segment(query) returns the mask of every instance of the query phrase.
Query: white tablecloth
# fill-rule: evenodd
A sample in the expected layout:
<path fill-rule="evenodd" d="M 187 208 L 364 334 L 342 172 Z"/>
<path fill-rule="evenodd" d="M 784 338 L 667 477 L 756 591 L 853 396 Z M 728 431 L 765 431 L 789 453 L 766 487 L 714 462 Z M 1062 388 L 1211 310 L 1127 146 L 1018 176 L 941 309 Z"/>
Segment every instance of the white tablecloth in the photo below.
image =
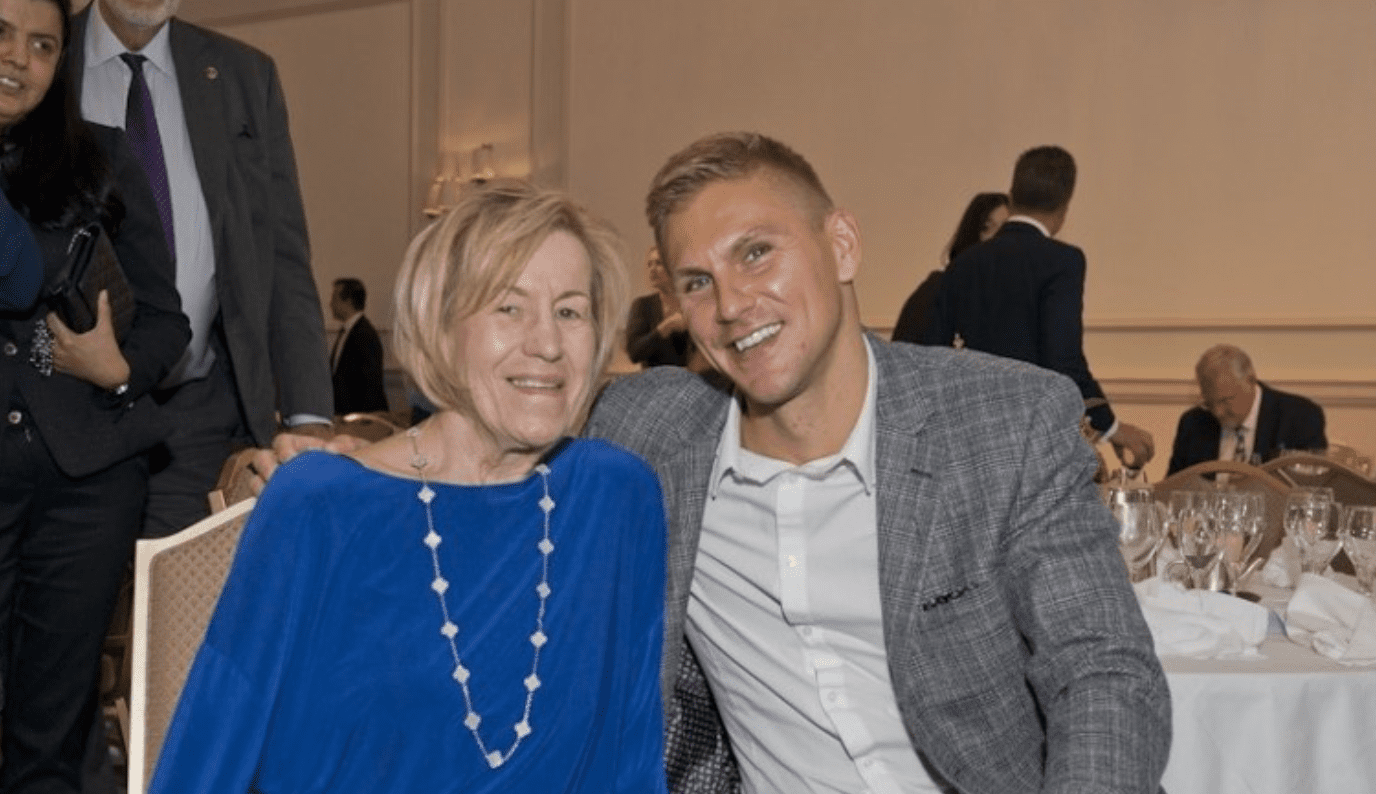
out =
<path fill-rule="evenodd" d="M 1344 667 L 1280 636 L 1270 636 L 1260 647 L 1264 660 L 1201 660 L 1173 657 L 1162 658 L 1172 694 L 1174 736 L 1163 785 L 1168 794 L 1376 794 L 1376 667 Z"/>

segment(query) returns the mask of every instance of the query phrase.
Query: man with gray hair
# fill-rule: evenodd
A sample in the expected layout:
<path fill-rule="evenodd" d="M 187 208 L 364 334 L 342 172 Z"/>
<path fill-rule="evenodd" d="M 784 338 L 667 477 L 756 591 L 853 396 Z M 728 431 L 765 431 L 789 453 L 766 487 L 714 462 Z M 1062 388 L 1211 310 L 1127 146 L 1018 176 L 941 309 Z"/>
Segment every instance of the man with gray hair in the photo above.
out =
<path fill-rule="evenodd" d="M 1196 365 L 1196 375 L 1202 399 L 1201 405 L 1186 411 L 1179 422 L 1168 470 L 1170 474 L 1200 462 L 1216 459 L 1258 463 L 1274 458 L 1283 450 L 1320 450 L 1327 447 L 1323 409 L 1307 398 L 1273 389 L 1257 379 L 1251 360 L 1242 349 L 1221 343 L 1207 350 Z"/>
<path fill-rule="evenodd" d="M 334 407 L 320 299 L 311 269 L 306 224 L 283 94 L 273 61 L 265 54 L 241 42 L 175 18 L 181 0 L 97 0 L 74 18 L 69 65 L 85 119 L 124 129 L 153 190 L 168 247 L 176 264 L 176 280 L 183 310 L 191 322 L 193 337 L 182 361 L 153 394 L 172 433 L 152 454 L 144 536 L 161 537 L 181 530 L 209 513 L 205 494 L 214 488 L 221 466 L 236 447 L 268 444 L 279 429 L 278 414 L 290 432 L 327 436 Z"/>

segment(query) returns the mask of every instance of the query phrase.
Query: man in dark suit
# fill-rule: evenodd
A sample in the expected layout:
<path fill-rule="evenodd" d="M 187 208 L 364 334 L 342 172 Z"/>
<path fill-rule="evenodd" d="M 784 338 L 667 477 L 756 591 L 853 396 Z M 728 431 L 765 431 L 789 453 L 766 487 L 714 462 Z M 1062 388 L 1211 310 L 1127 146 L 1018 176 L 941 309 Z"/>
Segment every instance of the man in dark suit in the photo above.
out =
<path fill-rule="evenodd" d="M 185 358 L 154 394 L 173 433 L 165 447 L 155 450 L 144 534 L 157 537 L 180 530 L 207 514 L 206 494 L 213 489 L 221 465 L 236 446 L 269 444 L 278 429 L 278 413 L 292 432 L 326 435 L 333 407 L 322 314 L 310 266 L 306 227 L 283 96 L 274 64 L 266 55 L 244 44 L 173 18 L 179 0 L 97 0 L 74 19 L 71 67 L 80 90 L 83 114 L 90 120 L 125 128 L 154 188 L 168 244 L 176 262 L 178 291 L 194 334 Z"/>
<path fill-rule="evenodd" d="M 341 278 L 334 282 L 330 308 L 335 319 L 342 324 L 331 357 L 335 412 L 342 415 L 358 412 L 384 412 L 388 410 L 384 379 L 384 350 L 377 332 L 364 313 L 366 306 L 366 288 L 360 280 L 352 278 Z"/>
<path fill-rule="evenodd" d="M 1018 158 L 1010 191 L 1011 216 L 994 237 L 967 250 L 948 266 L 937 298 L 935 315 L 924 339 L 928 345 L 953 345 L 1021 360 L 1067 375 L 1076 383 L 1085 402 L 1089 423 L 1099 439 L 1109 441 L 1124 464 L 1141 467 L 1155 454 L 1152 437 L 1145 430 L 1117 420 L 1084 357 L 1082 320 L 1086 259 L 1081 249 L 1054 239 L 1065 222 L 1076 179 L 1076 166 L 1070 154 L 1060 147 L 1046 146 L 1029 150 Z"/>
<path fill-rule="evenodd" d="M 1326 448 L 1325 417 L 1322 408 L 1307 398 L 1273 389 L 1258 381 L 1250 358 L 1243 350 L 1231 345 L 1217 345 L 1204 353 L 1197 364 L 1196 375 L 1203 403 L 1181 415 L 1174 441 L 1168 475 L 1199 462 L 1219 459 L 1261 463 L 1274 458 L 1283 450 L 1321 450 Z"/>

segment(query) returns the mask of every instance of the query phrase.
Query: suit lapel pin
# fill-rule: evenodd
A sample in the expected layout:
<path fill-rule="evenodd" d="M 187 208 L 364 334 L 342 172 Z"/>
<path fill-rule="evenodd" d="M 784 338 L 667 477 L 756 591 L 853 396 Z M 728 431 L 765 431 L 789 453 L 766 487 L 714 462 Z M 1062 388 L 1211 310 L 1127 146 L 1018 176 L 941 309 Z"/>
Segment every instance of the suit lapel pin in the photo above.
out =
<path fill-rule="evenodd" d="M 213 81 L 218 78 L 218 69 L 213 66 L 207 66 L 204 73 L 207 79 Z"/>

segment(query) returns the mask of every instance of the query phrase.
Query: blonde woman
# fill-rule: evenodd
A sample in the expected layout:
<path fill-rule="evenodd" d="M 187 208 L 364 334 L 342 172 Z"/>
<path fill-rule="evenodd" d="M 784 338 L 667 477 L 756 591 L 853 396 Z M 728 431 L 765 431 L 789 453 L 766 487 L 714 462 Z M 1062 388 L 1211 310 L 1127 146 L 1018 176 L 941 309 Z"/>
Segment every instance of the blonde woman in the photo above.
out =
<path fill-rule="evenodd" d="M 215 791 L 308 792 L 663 792 L 660 674 L 666 522 L 656 476 L 640 459 L 601 441 L 568 439 L 582 424 L 626 306 L 626 282 L 612 232 L 562 195 L 518 183 L 497 181 L 477 190 L 413 241 L 397 280 L 394 333 L 397 357 L 439 412 L 419 426 L 348 456 L 309 451 L 278 471 L 260 499 L 175 717 L 151 790 L 158 792 Z"/>

